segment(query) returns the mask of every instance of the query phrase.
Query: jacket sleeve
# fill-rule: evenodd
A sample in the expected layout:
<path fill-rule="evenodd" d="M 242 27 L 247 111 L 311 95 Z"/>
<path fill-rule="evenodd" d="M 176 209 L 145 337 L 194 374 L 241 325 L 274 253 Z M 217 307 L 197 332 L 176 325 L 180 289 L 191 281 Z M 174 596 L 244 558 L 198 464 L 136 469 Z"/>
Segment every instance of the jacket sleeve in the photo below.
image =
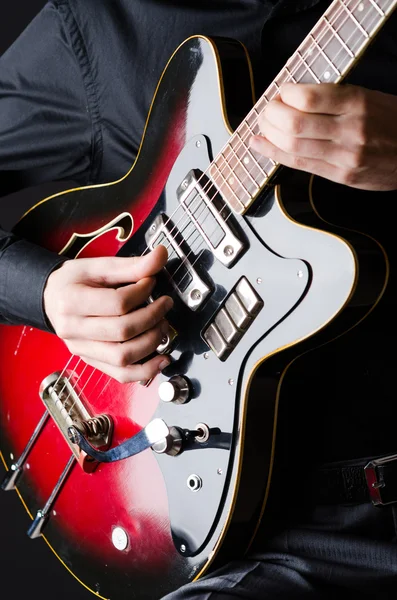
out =
<path fill-rule="evenodd" d="M 2 216 L 7 215 L 7 204 L 10 200 L 8 195 L 18 190 L 48 182 L 68 180 L 83 185 L 91 183 L 92 130 L 90 112 L 89 99 L 82 69 L 82 62 L 85 58 L 83 47 L 77 48 L 78 38 L 73 36 L 55 2 L 49 2 L 9 49 L 0 58 L 0 222 L 4 222 Z M 64 258 L 0 228 L 0 322 L 12 324 L 23 324 L 45 329 L 50 329 L 43 310 L 42 295 L 49 274 Z"/>

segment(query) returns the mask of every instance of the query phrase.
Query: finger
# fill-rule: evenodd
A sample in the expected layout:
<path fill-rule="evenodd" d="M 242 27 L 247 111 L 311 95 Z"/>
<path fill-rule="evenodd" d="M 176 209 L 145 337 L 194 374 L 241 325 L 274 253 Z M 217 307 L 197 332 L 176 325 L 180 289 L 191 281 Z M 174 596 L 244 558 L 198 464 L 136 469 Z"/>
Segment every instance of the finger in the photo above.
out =
<path fill-rule="evenodd" d="M 350 165 L 351 159 L 351 151 L 329 140 L 318 140 L 306 139 L 292 136 L 281 131 L 272 126 L 270 123 L 266 123 L 263 128 L 264 138 L 272 144 L 286 153 L 299 157 L 320 159 L 336 166 Z M 258 139 L 261 140 L 261 136 L 255 136 L 252 140 L 253 142 Z"/>
<path fill-rule="evenodd" d="M 86 283 L 91 282 L 94 284 L 102 286 L 117 286 L 122 284 L 136 282 L 142 278 L 152 276 L 159 272 L 166 263 L 168 256 L 167 248 L 161 245 L 143 256 L 137 257 L 113 257 L 83 258 L 72 261 L 68 261 L 69 275 L 69 279 Z"/>
<path fill-rule="evenodd" d="M 365 101 L 365 91 L 358 86 L 348 85 L 340 85 L 331 83 L 311 84 L 301 84 L 285 83 L 280 88 L 280 97 L 284 103 L 301 111 L 308 113 L 317 113 L 333 115 L 341 115 L 350 112 L 360 112 Z"/>
<path fill-rule="evenodd" d="M 123 343 L 111 342 L 102 342 L 83 340 L 65 340 L 67 346 L 71 353 L 78 356 L 84 356 L 107 364 L 116 367 L 124 367 L 134 364 L 155 352 L 157 348 L 161 343 L 168 328 L 162 324 L 134 338 Z"/>
<path fill-rule="evenodd" d="M 100 361 L 94 360 L 88 357 L 81 357 L 87 364 L 103 372 L 121 383 L 130 383 L 140 381 L 147 381 L 155 377 L 165 368 L 170 364 L 170 358 L 160 355 L 142 364 L 130 365 L 126 367 L 114 367 Z"/>
<path fill-rule="evenodd" d="M 167 296 L 163 296 L 144 307 L 121 316 L 105 317 L 76 317 L 65 317 L 63 327 L 61 323 L 56 329 L 57 335 L 63 339 L 111 342 L 123 342 L 133 338 L 147 330 L 151 329 L 161 322 L 172 307 L 173 303 L 172 299 Z"/>
<path fill-rule="evenodd" d="M 76 315 L 97 317 L 100 316 L 117 316 L 125 314 L 144 303 L 152 291 L 155 284 L 155 278 L 145 278 L 135 283 L 116 288 L 94 287 L 82 284 L 76 284 L 69 287 L 68 292 L 62 299 L 61 304 L 61 312 L 66 315 Z"/>
<path fill-rule="evenodd" d="M 304 157 L 293 155 L 286 152 L 275 146 L 269 141 L 264 138 L 255 136 L 250 143 L 252 145 L 253 151 L 263 155 L 285 166 L 314 174 L 340 183 L 344 183 L 345 172 L 338 167 L 330 164 L 324 160 Z"/>
<path fill-rule="evenodd" d="M 312 139 L 333 140 L 337 138 L 339 127 L 339 123 L 336 117 L 332 115 L 326 115 L 308 114 L 285 104 L 280 101 L 272 101 L 266 107 L 259 120 L 259 125 L 262 132 L 266 134 L 264 129 L 268 122 L 277 129 L 295 137 L 300 137 Z"/>

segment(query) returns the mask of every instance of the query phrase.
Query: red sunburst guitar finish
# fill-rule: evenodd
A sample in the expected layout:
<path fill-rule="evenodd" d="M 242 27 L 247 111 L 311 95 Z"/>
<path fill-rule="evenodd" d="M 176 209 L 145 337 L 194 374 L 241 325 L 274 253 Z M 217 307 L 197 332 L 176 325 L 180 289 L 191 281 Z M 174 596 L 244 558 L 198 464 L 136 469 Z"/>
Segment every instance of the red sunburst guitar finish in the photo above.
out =
<path fill-rule="evenodd" d="M 168 246 L 170 259 L 157 284 L 155 294 L 172 293 L 176 303 L 169 316 L 177 337 L 169 342 L 172 365 L 148 385 L 121 384 L 71 356 L 63 342 L 54 335 L 28 327 L 0 326 L 0 371 L 1 456 L 7 471 L 4 489 L 16 489 L 34 522 L 31 537 L 43 536 L 64 564 L 85 587 L 101 598 L 158 599 L 248 549 L 265 507 L 273 463 L 277 408 L 288 366 L 298 355 L 336 338 L 363 319 L 380 299 L 388 280 L 387 258 L 377 242 L 360 233 L 335 228 L 318 218 L 308 192 L 308 178 L 291 173 L 276 187 L 264 183 L 243 209 L 237 210 L 231 194 L 233 181 L 228 171 L 227 186 L 217 183 L 212 166 L 252 104 L 249 63 L 244 50 L 238 43 L 194 37 L 182 44 L 169 62 L 157 89 L 136 163 L 122 180 L 106 185 L 67 190 L 41 202 L 25 215 L 15 229 L 16 233 L 72 259 L 84 256 L 140 255 L 160 242 Z M 165 438 L 167 452 L 155 452 L 151 447 L 118 461 L 90 463 L 56 423 L 74 412 L 75 404 L 84 408 L 87 421 L 108 414 L 114 427 L 110 438 L 97 446 L 104 452 L 120 447 L 158 418 L 181 435 L 181 448 L 173 436 Z M 54 413 L 47 414 L 40 390 L 60 375 L 71 382 L 78 403 L 55 390 Z M 188 384 L 185 397 L 177 385 L 174 399 L 186 402 L 163 402 L 159 394 L 159 385 L 179 377 Z M 229 172 L 239 162 L 228 161 Z M 190 187 L 195 191 L 193 201 L 188 197 Z M 73 449 L 83 458 L 75 460 Z"/>

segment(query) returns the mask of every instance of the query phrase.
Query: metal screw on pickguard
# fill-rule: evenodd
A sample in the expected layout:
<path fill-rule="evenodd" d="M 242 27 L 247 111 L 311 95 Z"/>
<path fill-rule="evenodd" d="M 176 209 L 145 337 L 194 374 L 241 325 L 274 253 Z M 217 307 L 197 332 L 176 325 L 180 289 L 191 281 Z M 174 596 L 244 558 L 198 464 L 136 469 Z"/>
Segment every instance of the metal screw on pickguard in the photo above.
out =
<path fill-rule="evenodd" d="M 217 474 L 220 475 L 222 475 L 223 471 L 221 468 L 218 468 L 217 470 Z"/>
<path fill-rule="evenodd" d="M 199 290 L 195 289 L 193 289 L 190 295 L 192 300 L 197 301 L 201 299 L 201 292 Z"/>
<path fill-rule="evenodd" d="M 234 250 L 232 246 L 228 245 L 224 247 L 224 255 L 230 257 L 228 256 L 232 256 L 234 254 Z"/>
<path fill-rule="evenodd" d="M 228 383 L 231 387 L 234 383 L 234 379 L 230 378 L 228 381 Z"/>
<path fill-rule="evenodd" d="M 156 227 L 157 228 L 156 224 L 152 224 L 151 229 L 151 231 L 154 231 L 152 232 L 156 231 Z"/>
<path fill-rule="evenodd" d="M 299 270 L 297 273 L 298 278 L 302 278 L 303 276 L 303 271 Z"/>
<path fill-rule="evenodd" d="M 258 277 L 256 280 L 257 284 L 261 284 L 262 282 L 262 278 Z"/>
<path fill-rule="evenodd" d="M 206 361 L 209 357 L 209 353 L 205 352 L 203 356 Z"/>
<path fill-rule="evenodd" d="M 186 551 L 186 547 L 183 543 L 180 547 L 180 551 L 183 553 L 187 552 Z"/>
<path fill-rule="evenodd" d="M 201 145 L 201 142 L 199 141 L 200 140 L 196 141 L 196 146 L 198 149 Z"/>
<path fill-rule="evenodd" d="M 182 183 L 181 185 L 182 189 L 186 190 L 188 186 L 188 180 L 185 179 Z"/>

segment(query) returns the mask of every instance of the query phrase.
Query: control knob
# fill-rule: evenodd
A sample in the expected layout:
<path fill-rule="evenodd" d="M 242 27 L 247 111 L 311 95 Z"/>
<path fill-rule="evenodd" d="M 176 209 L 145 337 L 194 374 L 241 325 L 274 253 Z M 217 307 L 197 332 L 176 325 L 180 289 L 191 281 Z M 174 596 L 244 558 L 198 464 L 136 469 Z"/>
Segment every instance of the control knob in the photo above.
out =
<path fill-rule="evenodd" d="M 187 378 L 183 377 L 179 375 L 174 375 L 169 380 L 161 383 L 158 389 L 159 395 L 161 400 L 165 402 L 173 402 L 177 404 L 182 404 L 187 402 L 190 398 L 191 393 L 191 389 Z"/>

